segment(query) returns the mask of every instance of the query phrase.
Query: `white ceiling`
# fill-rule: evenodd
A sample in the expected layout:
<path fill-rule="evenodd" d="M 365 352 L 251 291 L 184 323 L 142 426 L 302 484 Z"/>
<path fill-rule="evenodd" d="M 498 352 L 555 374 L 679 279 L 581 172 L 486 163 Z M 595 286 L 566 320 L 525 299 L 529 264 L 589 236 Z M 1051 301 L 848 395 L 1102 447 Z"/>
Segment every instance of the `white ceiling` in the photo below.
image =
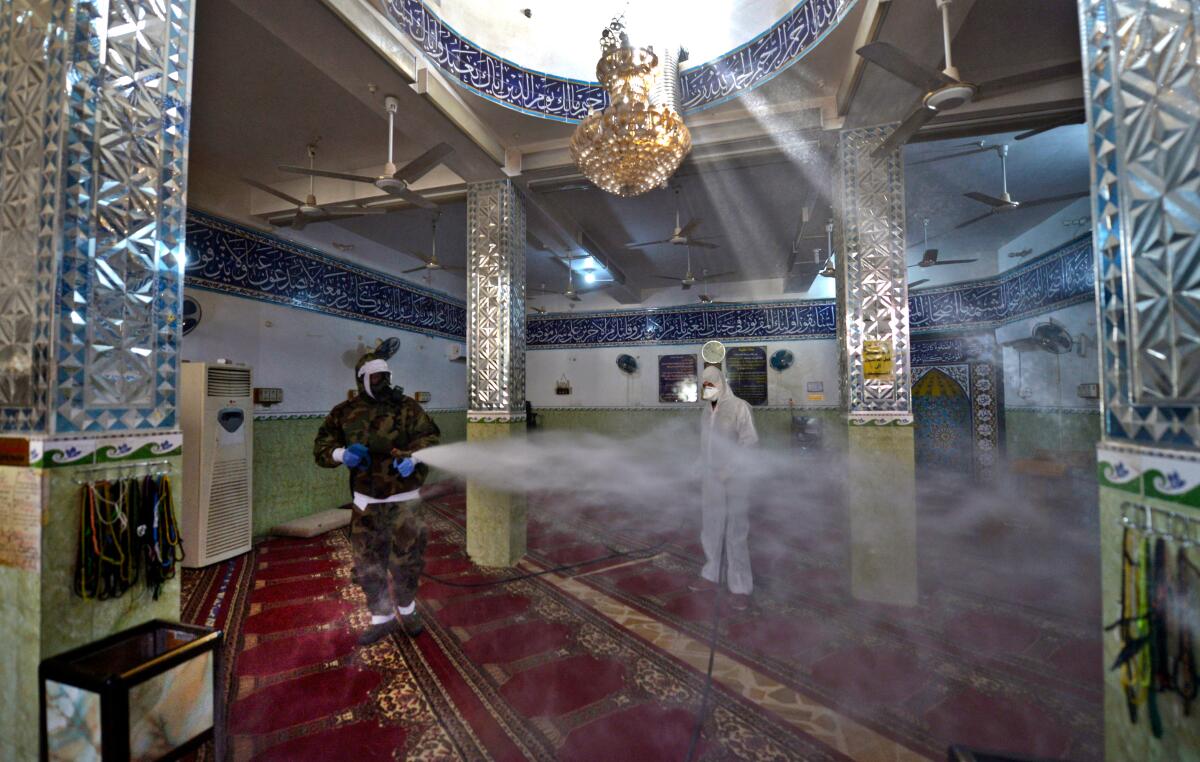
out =
<path fill-rule="evenodd" d="M 316 0 L 303 0 L 285 17 L 269 13 L 250 0 L 206 0 L 197 17 L 190 157 L 190 204 L 265 228 L 250 212 L 263 210 L 265 194 L 253 194 L 236 179 L 243 174 L 273 185 L 290 179 L 289 193 L 303 195 L 294 178 L 277 171 L 276 163 L 305 163 L 305 145 L 320 135 L 318 165 L 348 172 L 381 165 L 387 147 L 382 93 L 408 91 L 404 79 Z M 778 105 L 811 99 L 830 101 L 844 79 L 862 3 L 854 19 L 835 32 L 809 57 L 755 92 L 690 120 L 697 135 L 719 135 L 712 148 L 701 146 L 677 174 L 685 217 L 702 216 L 701 234 L 719 236 L 720 250 L 695 254 L 693 270 L 735 271 L 728 281 L 773 283 L 774 297 L 783 296 L 782 280 L 803 206 L 815 197 L 816 210 L 806 232 L 820 236 L 834 182 L 828 168 L 832 131 L 821 131 L 818 122 Z M 627 241 L 665 237 L 674 225 L 675 199 L 669 191 L 656 191 L 634 199 L 621 199 L 583 185 L 568 164 L 524 172 L 536 200 L 572 236 L 583 230 L 635 290 L 670 286 L 655 275 L 683 275 L 687 251 L 677 246 L 626 251 Z M 999 195 L 999 165 L 992 153 L 915 166 L 911 164 L 969 142 L 962 136 L 943 141 L 916 143 L 906 148 L 907 207 L 912 261 L 919 260 L 921 219 L 926 216 L 943 256 L 990 256 L 994 273 L 996 248 L 1056 210 L 1054 204 L 1001 216 L 956 233 L 946 231 L 984 209 L 961 194 L 969 189 Z M 988 70 L 1005 73 L 1062 58 L 1079 37 L 1057 0 L 1037 5 L 1050 30 L 1036 27 L 1031 0 L 976 1 L 955 39 L 963 51 L 961 67 L 984 67 L 979 51 L 989 51 Z M 330 253 L 395 273 L 416 265 L 428 251 L 430 213 L 411 208 L 381 216 L 309 225 L 302 234 L 283 228 L 279 234 L 321 246 Z M 437 182 L 447 187 L 439 230 L 439 260 L 455 266 L 465 262 L 466 223 L 460 178 L 477 179 L 488 169 L 485 155 L 432 109 L 404 103 L 397 127 L 397 157 L 409 159 L 442 138 L 457 148 Z M 1080 127 L 1065 127 L 1014 143 L 1014 129 L 988 140 L 1010 143 L 1009 190 L 1019 200 L 1087 189 L 1087 146 Z M 468 95 L 464 99 L 495 133 L 520 149 L 537 142 L 560 145 L 573 128 L 509 111 Z M 873 107 L 883 121 L 911 106 L 912 89 L 867 66 L 850 115 L 865 124 Z M 562 288 L 567 271 L 546 252 L 530 247 L 528 263 L 529 284 Z M 895 0 L 883 28 L 912 37 L 910 9 L 933 10 L 933 0 Z M 345 184 L 317 185 L 320 202 L 368 192 Z M 436 272 L 430 285 L 461 296 L 462 275 Z M 1012 17 L 1015 28 L 1031 30 L 1024 40 L 1013 38 L 1003 25 Z M 597 294 L 585 298 L 587 305 L 603 306 L 613 301 Z M 525 3 L 497 4 L 491 12 L 507 13 L 511 4 L 546 11 Z M 938 267 L 938 279 L 955 277 L 955 267 Z M 538 231 L 556 253 L 565 253 L 563 245 Z M 350 251 L 330 250 L 331 242 L 354 245 Z M 707 159 L 724 151 L 741 158 Z M 532 231 L 542 215 L 530 211 Z M 420 273 L 402 277 L 425 284 Z M 334 51 L 317 50 L 326 39 Z M 808 240 L 803 249 L 825 245 Z M 904 48 L 916 40 L 893 41 Z"/>

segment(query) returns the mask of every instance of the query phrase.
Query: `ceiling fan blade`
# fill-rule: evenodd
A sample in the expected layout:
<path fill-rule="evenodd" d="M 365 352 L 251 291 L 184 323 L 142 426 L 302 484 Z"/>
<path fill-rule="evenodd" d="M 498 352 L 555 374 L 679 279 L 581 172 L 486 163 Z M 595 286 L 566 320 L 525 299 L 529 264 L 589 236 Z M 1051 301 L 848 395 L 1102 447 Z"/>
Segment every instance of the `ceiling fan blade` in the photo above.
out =
<path fill-rule="evenodd" d="M 990 211 L 986 213 L 956 225 L 954 229 L 961 229 L 977 223 L 992 216 L 994 214 Z"/>
<path fill-rule="evenodd" d="M 872 156 L 877 159 L 881 159 L 895 149 L 903 145 L 927 123 L 937 115 L 937 111 L 922 104 L 914 111 L 872 152 Z"/>
<path fill-rule="evenodd" d="M 697 218 L 692 218 L 681 228 L 678 234 L 679 237 L 688 238 L 691 232 L 693 232 L 701 223 L 703 219 Z"/>
<path fill-rule="evenodd" d="M 710 279 L 727 276 L 736 274 L 735 271 L 725 271 L 727 272 L 713 273 L 706 273 L 703 277 Z"/>
<path fill-rule="evenodd" d="M 980 261 L 977 259 L 952 259 L 950 260 L 941 260 L 931 263 L 935 266 L 959 264 Z"/>
<path fill-rule="evenodd" d="M 681 289 L 685 291 L 690 289 L 692 288 L 692 284 L 690 283 L 681 283 Z"/>
<path fill-rule="evenodd" d="M 624 248 L 630 249 L 641 248 L 660 244 L 669 243 L 670 239 L 664 239 L 662 240 L 658 240 L 645 242 L 627 243 Z"/>
<path fill-rule="evenodd" d="M 572 294 L 568 297 L 567 298 L 573 302 L 577 302 L 581 301 L 581 299 L 577 293 L 576 294 Z"/>
<path fill-rule="evenodd" d="M 454 272 L 465 272 L 467 268 L 455 266 L 449 266 L 443 265 L 441 268 L 442 270 Z"/>
<path fill-rule="evenodd" d="M 444 158 L 452 153 L 454 149 L 447 143 L 442 142 L 431 148 L 396 171 L 392 177 L 407 182 L 414 182 L 429 172 L 442 162 Z"/>
<path fill-rule="evenodd" d="M 972 149 L 950 153 L 919 161 L 911 162 L 907 166 L 913 166 L 927 164 L 976 154 L 995 150 L 994 147 L 989 146 L 985 147 L 977 147 Z"/>
<path fill-rule="evenodd" d="M 559 292 L 543 289 L 533 289 L 527 288 L 527 291 L 530 291 L 543 294 L 553 295 L 557 295 L 561 292 Z"/>
<path fill-rule="evenodd" d="M 303 230 L 305 228 L 309 221 L 308 217 L 301 213 L 297 213 L 292 219 L 290 225 L 292 229 L 299 231 Z"/>
<path fill-rule="evenodd" d="M 966 197 L 981 203 L 997 208 L 1011 206 L 1010 203 L 1002 199 L 979 192 L 969 192 L 962 194 Z"/>
<path fill-rule="evenodd" d="M 1083 191 L 1074 193 L 1042 198 L 1020 203 L 1019 208 L 1022 209 L 1030 207 L 1053 203 L 1078 199 L 1089 195 L 1090 191 Z"/>
<path fill-rule="evenodd" d="M 719 246 L 710 242 L 701 240 L 689 240 L 688 245 L 699 248 L 712 249 L 717 249 Z"/>
<path fill-rule="evenodd" d="M 253 187 L 277 197 L 290 203 L 298 207 L 304 204 L 304 202 L 283 192 L 277 190 L 263 183 L 248 178 L 242 177 L 242 181 Z"/>
<path fill-rule="evenodd" d="M 669 280 L 679 282 L 684 279 L 683 278 L 672 276 L 653 275 L 652 277 L 660 279 Z"/>
<path fill-rule="evenodd" d="M 373 208 L 354 205 L 323 205 L 318 208 L 331 214 L 342 214 L 355 216 L 388 214 L 390 210 L 379 208 Z"/>
<path fill-rule="evenodd" d="M 377 178 L 358 175 L 328 171 L 290 165 L 278 165 L 279 170 L 291 173 L 324 177 L 369 183 L 373 184 Z"/>
<path fill-rule="evenodd" d="M 1030 138 L 1042 133 L 1056 129 L 1060 127 L 1075 124 L 1080 124 L 1085 121 L 1084 117 L 1079 115 L 1075 115 L 1070 118 L 1055 121 L 1040 127 L 1034 128 L 1016 135 L 1014 139 L 1018 141 Z"/>
<path fill-rule="evenodd" d="M 409 274 L 421 271 L 428 269 L 428 264 L 417 267 L 408 269 L 401 271 L 403 275 L 404 274 Z"/>
<path fill-rule="evenodd" d="M 923 284 L 929 281 L 928 277 L 923 279 L 919 279 L 915 281 L 910 282 L 907 286 L 911 289 Z"/>
<path fill-rule="evenodd" d="M 976 101 L 1001 95 L 1043 82 L 1070 77 L 1082 77 L 1082 70 L 1080 61 L 1073 61 L 991 80 L 979 84 L 974 99 Z"/>
<path fill-rule="evenodd" d="M 874 42 L 866 45 L 856 51 L 858 55 L 884 69 L 895 76 L 908 82 L 924 91 L 930 91 L 957 81 L 938 71 L 930 69 L 916 62 L 901 50 L 885 42 Z"/>
<path fill-rule="evenodd" d="M 390 194 L 402 198 L 419 207 L 430 210 L 437 210 L 438 206 L 420 194 L 407 188 L 401 188 L 394 191 L 389 191 Z"/>

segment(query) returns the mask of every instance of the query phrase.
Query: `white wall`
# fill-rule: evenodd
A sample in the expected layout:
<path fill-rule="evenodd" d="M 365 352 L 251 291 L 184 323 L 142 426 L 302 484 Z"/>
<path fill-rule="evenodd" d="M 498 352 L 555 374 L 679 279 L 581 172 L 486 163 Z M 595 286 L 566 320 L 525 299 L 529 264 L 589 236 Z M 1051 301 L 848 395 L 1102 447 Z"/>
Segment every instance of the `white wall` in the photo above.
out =
<path fill-rule="evenodd" d="M 1077 386 L 1082 383 L 1097 383 L 1099 375 L 1096 338 L 1096 305 L 1090 301 L 1061 310 L 1008 324 L 996 330 L 997 343 L 1001 345 L 1008 341 L 1029 337 L 1035 325 L 1052 320 L 1061 325 L 1075 338 L 1084 341 L 1084 355 L 1079 355 L 1078 346 L 1069 354 L 1056 355 L 1040 350 L 1019 353 L 1012 347 L 1001 347 L 1003 352 L 1006 408 L 1059 408 L 1098 409 L 1098 401 L 1077 397 Z"/>
<path fill-rule="evenodd" d="M 1030 259 L 1054 249 L 1090 230 L 1090 226 L 1064 225 L 1065 220 L 1075 221 L 1085 217 L 1090 217 L 1090 199 L 1085 197 L 1071 203 L 1039 224 L 1011 240 L 1001 248 L 998 254 L 998 262 L 1001 273 L 1011 269 Z M 1030 248 L 1032 253 L 1024 257 L 1009 257 L 1010 253 L 1016 252 Z"/>
<path fill-rule="evenodd" d="M 426 408 L 466 408 L 466 381 L 465 362 L 447 360 L 448 347 L 457 342 L 210 291 L 187 288 L 184 292 L 202 305 L 202 322 L 182 340 L 182 358 L 186 361 L 213 361 L 221 357 L 248 364 L 254 369 L 254 386 L 284 388 L 284 403 L 256 409 L 260 412 L 279 413 L 325 413 L 346 397 L 346 392 L 354 387 L 353 365 L 360 346 L 373 347 L 379 338 L 399 337 L 400 349 L 390 361 L 394 383 L 403 387 L 408 394 L 426 390 L 433 394 Z"/>
<path fill-rule="evenodd" d="M 699 353 L 700 344 L 672 346 L 667 345 L 582 349 L 530 350 L 526 356 L 526 396 L 535 408 L 558 407 L 687 407 L 682 403 L 660 403 L 658 399 L 658 359 L 659 355 Z M 766 346 L 767 358 L 780 348 L 792 351 L 796 359 L 792 367 L 780 373 L 768 367 L 768 405 L 787 405 L 790 398 L 799 407 L 837 407 L 839 402 L 837 345 L 833 339 L 779 342 L 740 342 L 729 346 Z M 630 376 L 616 366 L 616 358 L 622 354 L 629 354 L 638 360 L 639 370 Z M 824 385 L 824 401 L 807 401 L 806 383 L 820 380 Z M 571 383 L 572 394 L 563 396 L 555 394 L 556 381 L 565 374 Z"/>

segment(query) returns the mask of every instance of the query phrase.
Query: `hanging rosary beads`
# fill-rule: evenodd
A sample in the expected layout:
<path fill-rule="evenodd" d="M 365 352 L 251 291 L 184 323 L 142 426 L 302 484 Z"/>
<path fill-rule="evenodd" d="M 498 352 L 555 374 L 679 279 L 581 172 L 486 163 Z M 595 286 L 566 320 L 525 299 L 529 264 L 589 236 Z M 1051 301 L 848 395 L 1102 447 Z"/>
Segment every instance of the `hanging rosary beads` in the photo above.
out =
<path fill-rule="evenodd" d="M 1119 619 L 1105 629 L 1119 631 L 1122 647 L 1110 669 L 1118 670 L 1130 721 L 1136 724 L 1142 706 L 1153 734 L 1157 739 L 1163 736 L 1162 714 L 1159 705 L 1159 694 L 1174 693 L 1180 697 L 1184 714 L 1189 716 L 1192 703 L 1198 696 L 1198 679 L 1192 629 L 1200 619 L 1200 605 L 1196 585 L 1200 570 L 1189 557 L 1188 549 L 1196 544 L 1192 537 L 1193 521 L 1181 515 L 1166 513 L 1168 526 L 1156 528 L 1154 515 L 1157 509 L 1127 503 L 1122 506 L 1122 575 Z M 1145 515 L 1140 523 L 1131 512 L 1135 507 Z"/>
<path fill-rule="evenodd" d="M 87 482 L 81 489 L 79 531 L 73 587 L 74 593 L 85 599 L 107 599 L 120 597 L 134 585 L 144 570 L 146 586 L 157 600 L 166 581 L 174 577 L 177 564 L 184 556 L 174 510 L 169 477 L 165 474 L 112 481 Z"/>

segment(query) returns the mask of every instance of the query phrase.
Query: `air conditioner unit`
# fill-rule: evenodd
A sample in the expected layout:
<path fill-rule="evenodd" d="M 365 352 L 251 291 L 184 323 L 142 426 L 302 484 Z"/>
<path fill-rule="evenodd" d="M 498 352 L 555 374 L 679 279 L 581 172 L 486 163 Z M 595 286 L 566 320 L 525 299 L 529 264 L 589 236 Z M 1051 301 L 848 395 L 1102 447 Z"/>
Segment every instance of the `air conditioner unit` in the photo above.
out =
<path fill-rule="evenodd" d="M 206 566 L 249 551 L 252 546 L 252 475 L 253 453 L 252 419 L 253 411 L 251 368 L 243 365 L 183 362 L 180 405 L 184 467 L 182 529 L 186 568 Z"/>

